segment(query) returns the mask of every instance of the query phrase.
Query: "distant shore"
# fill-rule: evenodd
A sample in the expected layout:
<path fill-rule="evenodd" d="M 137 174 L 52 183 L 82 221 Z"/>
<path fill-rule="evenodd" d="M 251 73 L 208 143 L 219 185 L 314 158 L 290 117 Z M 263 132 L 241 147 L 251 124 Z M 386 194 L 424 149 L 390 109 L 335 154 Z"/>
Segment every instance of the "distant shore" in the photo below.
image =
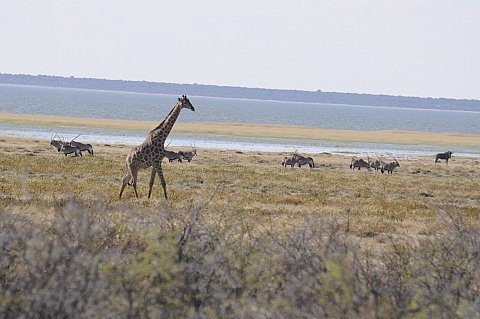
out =
<path fill-rule="evenodd" d="M 265 124 L 251 124 L 218 122 L 214 123 L 204 122 L 184 123 L 180 122 L 175 124 L 172 132 L 179 133 L 202 134 L 210 134 L 234 136 L 278 138 L 348 142 L 377 143 L 421 145 L 434 145 L 480 147 L 480 135 L 449 133 L 419 132 L 394 130 L 374 131 L 363 131 L 322 129 L 303 126 L 296 126 Z M 51 116 L 28 114 L 14 114 L 0 113 L 0 122 L 49 126 L 68 126 L 127 130 L 148 132 L 158 125 L 158 121 L 147 121 L 77 118 L 71 117 Z"/>
<path fill-rule="evenodd" d="M 225 98 L 263 100 L 328 104 L 366 106 L 394 107 L 420 109 L 480 111 L 480 101 L 469 99 L 439 98 L 426 97 L 398 96 L 379 94 L 357 93 L 325 92 L 321 90 L 311 91 L 292 89 L 280 89 L 256 88 L 200 84 L 196 83 L 190 84 L 159 82 L 99 79 L 95 78 L 82 78 L 44 75 L 10 74 L 0 73 L 0 84 L 21 85 L 63 88 L 92 89 L 97 90 L 178 95 L 185 94 L 195 96 Z"/>

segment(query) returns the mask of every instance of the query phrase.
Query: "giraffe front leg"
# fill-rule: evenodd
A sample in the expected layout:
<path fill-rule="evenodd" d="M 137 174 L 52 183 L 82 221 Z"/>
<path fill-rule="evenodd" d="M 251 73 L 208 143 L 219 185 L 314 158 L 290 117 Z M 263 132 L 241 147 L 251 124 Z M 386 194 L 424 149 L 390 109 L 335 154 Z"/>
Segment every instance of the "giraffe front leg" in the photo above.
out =
<path fill-rule="evenodd" d="M 168 200 L 166 186 L 166 182 L 164 177 L 163 174 L 162 170 L 161 165 L 160 165 L 157 170 L 158 176 L 159 174 L 160 179 L 164 194 L 165 199 Z"/>
<path fill-rule="evenodd" d="M 148 197 L 150 200 L 151 195 L 154 182 L 155 176 L 157 172 L 155 168 L 152 168 L 151 176 L 149 184 L 149 188 Z"/>

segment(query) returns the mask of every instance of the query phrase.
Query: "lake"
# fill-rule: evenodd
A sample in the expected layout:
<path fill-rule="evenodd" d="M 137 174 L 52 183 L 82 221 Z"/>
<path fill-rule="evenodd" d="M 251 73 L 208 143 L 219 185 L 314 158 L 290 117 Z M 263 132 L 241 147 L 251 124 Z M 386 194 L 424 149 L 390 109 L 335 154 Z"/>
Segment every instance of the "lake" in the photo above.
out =
<path fill-rule="evenodd" d="M 178 122 L 232 122 L 262 124 L 300 125 L 326 129 L 359 130 L 400 130 L 473 134 L 480 134 L 480 112 L 447 111 L 340 105 L 252 100 L 200 97 L 191 96 L 190 99 L 197 112 L 181 112 Z M 67 116 L 71 117 L 162 121 L 176 102 L 178 96 L 74 89 L 0 85 L 0 113 L 11 113 Z M 365 150 L 380 150 L 419 154 L 434 152 L 438 147 L 403 145 L 331 142 L 317 141 L 303 141 L 284 139 L 261 139 L 225 136 L 201 135 L 192 136 L 177 134 L 172 136 L 175 145 L 190 144 L 194 139 L 197 146 L 220 147 L 247 150 L 253 149 L 278 151 L 301 145 L 304 152 L 319 152 L 337 150 L 343 152 L 361 152 Z M 135 144 L 144 140 L 145 133 L 140 133 L 80 128 L 83 134 L 91 135 L 92 140 L 102 142 L 122 142 L 128 144 Z M 0 122 L 0 134 L 19 136 L 30 135 L 49 138 L 52 129 L 39 126 L 35 127 Z M 477 148 L 459 147 L 455 151 L 470 154 L 480 154 Z M 64 128 L 57 128 L 61 131 L 69 131 Z"/>

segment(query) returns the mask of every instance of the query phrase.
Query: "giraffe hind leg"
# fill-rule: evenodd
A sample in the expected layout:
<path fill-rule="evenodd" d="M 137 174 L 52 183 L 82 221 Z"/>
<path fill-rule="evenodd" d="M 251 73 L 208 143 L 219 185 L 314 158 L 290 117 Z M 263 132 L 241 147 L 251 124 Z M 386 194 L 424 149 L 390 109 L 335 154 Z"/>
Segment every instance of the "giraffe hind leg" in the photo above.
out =
<path fill-rule="evenodd" d="M 125 188 L 127 184 L 130 185 L 129 182 L 130 178 L 130 174 L 127 174 L 123 180 L 121 190 L 119 196 L 120 199 L 122 195 Z"/>
<path fill-rule="evenodd" d="M 151 174 L 150 182 L 149 183 L 149 188 L 148 197 L 150 200 L 151 195 L 154 182 L 155 176 L 157 172 L 153 167 Z"/>
<path fill-rule="evenodd" d="M 158 176 L 159 174 L 161 184 L 163 189 L 164 195 L 165 200 L 168 200 L 167 192 L 166 187 L 166 182 L 164 177 L 163 174 L 161 166 L 157 169 Z"/>

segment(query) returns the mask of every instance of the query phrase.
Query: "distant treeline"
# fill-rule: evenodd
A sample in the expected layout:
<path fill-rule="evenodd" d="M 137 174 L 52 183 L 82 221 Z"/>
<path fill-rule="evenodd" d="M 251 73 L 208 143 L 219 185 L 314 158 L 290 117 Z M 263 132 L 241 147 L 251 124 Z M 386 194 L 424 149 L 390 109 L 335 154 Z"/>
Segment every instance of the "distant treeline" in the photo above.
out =
<path fill-rule="evenodd" d="M 443 98 L 427 98 L 400 96 L 366 94 L 313 91 L 255 88 L 194 84 L 183 84 L 159 82 L 114 80 L 87 78 L 66 77 L 41 75 L 6 74 L 0 73 L 0 84 L 32 85 L 39 86 L 119 91 L 145 93 L 172 94 L 182 95 L 182 94 L 211 97 L 235 98 L 317 103 L 396 107 L 475 111 L 480 111 L 480 100 L 455 99 Z"/>

